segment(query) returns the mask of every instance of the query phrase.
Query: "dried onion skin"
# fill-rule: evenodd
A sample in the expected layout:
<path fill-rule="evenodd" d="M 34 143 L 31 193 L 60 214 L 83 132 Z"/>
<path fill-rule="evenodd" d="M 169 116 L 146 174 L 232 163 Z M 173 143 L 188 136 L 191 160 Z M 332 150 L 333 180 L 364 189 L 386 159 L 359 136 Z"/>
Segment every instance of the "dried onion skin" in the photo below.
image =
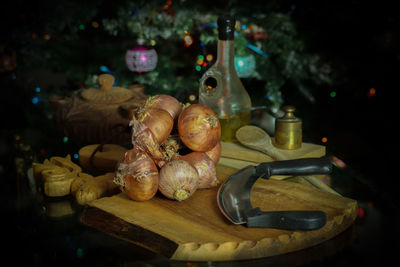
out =
<path fill-rule="evenodd" d="M 126 152 L 117 166 L 116 174 L 113 182 L 120 185 L 120 189 L 133 200 L 138 201 L 143 201 L 151 199 L 156 193 L 158 189 L 159 179 L 159 175 L 158 170 L 153 160 L 145 153 L 137 149 L 131 149 Z"/>
<path fill-rule="evenodd" d="M 159 183 L 159 191 L 166 197 L 170 199 L 174 199 L 180 201 L 184 200 L 188 198 L 197 190 L 198 186 L 198 182 L 199 178 L 197 170 L 186 161 L 177 159 L 166 163 L 160 170 Z"/>
<path fill-rule="evenodd" d="M 136 113 L 136 119 L 147 126 L 152 132 L 154 137 L 158 144 L 160 144 L 165 141 L 170 134 L 173 128 L 173 119 L 170 114 L 166 111 L 161 109 L 153 108 L 140 108 Z"/>
<path fill-rule="evenodd" d="M 210 150 L 206 152 L 205 152 L 213 161 L 215 165 L 215 167 L 218 163 L 221 155 L 222 149 L 222 145 L 220 141 L 219 141 L 215 147 Z"/>
<path fill-rule="evenodd" d="M 181 140 L 187 147 L 193 151 L 205 152 L 210 150 L 215 147 L 220 140 L 221 134 L 221 128 L 220 123 L 216 115 L 213 110 L 206 106 L 199 104 L 192 104 L 184 109 L 179 116 L 178 121 L 178 130 Z"/>
<path fill-rule="evenodd" d="M 192 152 L 188 154 L 180 157 L 180 159 L 187 161 L 190 164 L 198 171 L 199 177 L 198 189 L 211 188 L 217 186 L 217 182 L 216 169 L 215 165 L 212 159 L 207 156 L 205 152 Z"/>
<path fill-rule="evenodd" d="M 148 98 L 145 103 L 144 107 L 148 109 L 149 108 L 153 108 L 162 109 L 168 112 L 174 120 L 177 119 L 182 110 L 182 104 L 175 98 L 169 95 L 161 94 L 157 95 L 155 95 Z"/>

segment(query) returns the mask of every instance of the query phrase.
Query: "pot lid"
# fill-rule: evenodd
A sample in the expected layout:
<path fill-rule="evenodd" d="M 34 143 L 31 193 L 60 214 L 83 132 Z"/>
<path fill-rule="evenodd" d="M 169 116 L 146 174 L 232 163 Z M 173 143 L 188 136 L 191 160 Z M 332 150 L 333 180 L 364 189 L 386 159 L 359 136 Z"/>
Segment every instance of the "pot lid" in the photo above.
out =
<path fill-rule="evenodd" d="M 91 88 L 83 90 L 81 93 L 82 98 L 88 101 L 96 103 L 107 104 L 115 104 L 124 102 L 134 97 L 134 93 L 132 91 L 125 88 L 117 87 L 112 86 L 115 80 L 114 76 L 109 74 L 101 74 L 98 78 L 98 82 L 100 86 L 99 88 Z"/>

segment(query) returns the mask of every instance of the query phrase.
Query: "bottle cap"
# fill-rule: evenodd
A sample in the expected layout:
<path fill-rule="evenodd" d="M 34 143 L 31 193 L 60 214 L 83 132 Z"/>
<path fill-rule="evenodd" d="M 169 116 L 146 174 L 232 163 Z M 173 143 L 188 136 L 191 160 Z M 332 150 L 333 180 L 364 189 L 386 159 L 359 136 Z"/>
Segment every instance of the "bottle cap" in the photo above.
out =
<path fill-rule="evenodd" d="M 281 149 L 286 149 L 291 150 L 300 148 L 302 143 L 302 120 L 294 116 L 295 106 L 284 106 L 283 110 L 285 113 L 283 117 L 276 119 L 275 126 L 275 137 L 274 146 Z"/>
<path fill-rule="evenodd" d="M 217 21 L 218 27 L 218 36 L 219 40 L 233 40 L 234 38 L 234 34 L 236 21 L 234 17 L 229 15 L 223 15 L 219 16 Z"/>

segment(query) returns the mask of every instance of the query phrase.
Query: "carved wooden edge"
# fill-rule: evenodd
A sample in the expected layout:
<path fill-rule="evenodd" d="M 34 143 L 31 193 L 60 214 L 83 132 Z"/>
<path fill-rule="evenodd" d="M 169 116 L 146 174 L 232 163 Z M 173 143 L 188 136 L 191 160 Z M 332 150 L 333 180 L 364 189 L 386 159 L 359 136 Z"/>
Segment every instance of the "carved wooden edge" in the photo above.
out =
<path fill-rule="evenodd" d="M 191 242 L 192 243 L 181 244 L 171 258 L 172 260 L 189 261 L 221 261 L 244 260 L 269 257 L 296 251 L 314 246 L 330 239 L 338 235 L 347 229 L 355 221 L 357 214 L 357 203 L 355 202 L 348 206 L 341 215 L 338 215 L 329 220 L 323 228 L 316 230 L 311 234 L 306 235 L 304 232 L 296 231 L 290 234 L 284 234 L 274 238 L 264 238 L 258 241 L 252 240 L 247 240 L 240 242 L 229 241 L 220 244 L 211 242 L 202 244 Z"/>
<path fill-rule="evenodd" d="M 85 207 L 80 219 L 81 222 L 98 230 L 140 246 L 174 260 L 183 261 L 225 261 L 254 259 L 274 256 L 296 251 L 314 246 L 330 239 L 338 235 L 344 231 L 355 221 L 357 214 L 357 202 L 349 203 L 343 214 L 334 217 L 322 228 L 308 233 L 297 231 L 290 234 L 284 234 L 274 238 L 264 238 L 260 240 L 246 240 L 241 242 L 229 241 L 221 243 L 210 242 L 201 244 L 193 242 L 183 244 L 179 244 L 158 234 L 127 222 L 113 215 L 95 207 Z"/>
<path fill-rule="evenodd" d="M 138 226 L 125 221 L 109 213 L 97 208 L 87 206 L 89 207 L 85 207 L 80 217 L 80 221 L 84 224 L 94 228 L 100 231 L 140 246 L 169 258 L 173 255 L 179 245 L 176 243 L 158 234 Z"/>

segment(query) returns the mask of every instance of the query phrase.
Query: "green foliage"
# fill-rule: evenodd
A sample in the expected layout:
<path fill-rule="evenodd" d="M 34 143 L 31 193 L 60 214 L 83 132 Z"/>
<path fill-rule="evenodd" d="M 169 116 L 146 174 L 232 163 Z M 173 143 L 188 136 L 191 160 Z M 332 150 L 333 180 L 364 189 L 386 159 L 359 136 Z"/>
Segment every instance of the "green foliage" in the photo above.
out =
<path fill-rule="evenodd" d="M 119 77 L 119 86 L 126 87 L 134 83 L 144 84 L 148 93 L 164 93 L 175 95 L 182 91 L 197 94 L 198 88 L 198 80 L 207 67 L 202 67 L 201 71 L 195 70 L 197 56 L 212 53 L 216 56 L 217 30 L 215 26 L 218 15 L 224 11 L 223 7 L 228 8 L 236 17 L 241 27 L 237 29 L 235 40 L 236 55 L 254 54 L 256 59 L 256 69 L 248 79 L 258 81 L 262 84 L 257 95 L 265 95 L 270 104 L 278 108 L 283 102 L 281 92 L 283 87 L 289 84 L 294 85 L 310 102 L 314 100 L 311 88 L 318 84 L 331 84 L 330 67 L 322 62 L 318 56 L 307 51 L 304 43 L 296 32 L 296 26 L 289 13 L 278 12 L 276 8 L 263 9 L 246 1 L 230 1 L 220 8 L 218 4 L 213 5 L 213 1 L 181 1 L 173 1 L 170 6 L 165 6 L 167 1 L 115 1 L 111 4 L 106 1 L 71 1 L 63 2 L 64 7 L 48 8 L 49 17 L 41 32 L 50 34 L 51 38 L 48 42 L 38 37 L 22 49 L 23 64 L 26 68 L 45 67 L 67 73 L 70 80 L 75 84 L 84 82 L 86 87 L 95 86 L 95 78 L 100 72 L 99 67 L 105 65 Z M 136 44 L 139 38 L 143 38 L 146 44 L 155 49 L 158 55 L 158 63 L 155 70 L 145 73 L 134 73 L 129 71 L 125 63 L 125 52 Z M 254 33 L 249 32 L 250 26 L 255 26 L 266 34 L 261 38 L 255 38 Z M 194 41 L 193 45 L 186 47 L 183 38 L 185 34 L 190 34 Z M 259 49 L 261 53 L 248 48 L 248 43 Z M 94 27 L 93 22 L 98 23 L 99 27 Z"/>

